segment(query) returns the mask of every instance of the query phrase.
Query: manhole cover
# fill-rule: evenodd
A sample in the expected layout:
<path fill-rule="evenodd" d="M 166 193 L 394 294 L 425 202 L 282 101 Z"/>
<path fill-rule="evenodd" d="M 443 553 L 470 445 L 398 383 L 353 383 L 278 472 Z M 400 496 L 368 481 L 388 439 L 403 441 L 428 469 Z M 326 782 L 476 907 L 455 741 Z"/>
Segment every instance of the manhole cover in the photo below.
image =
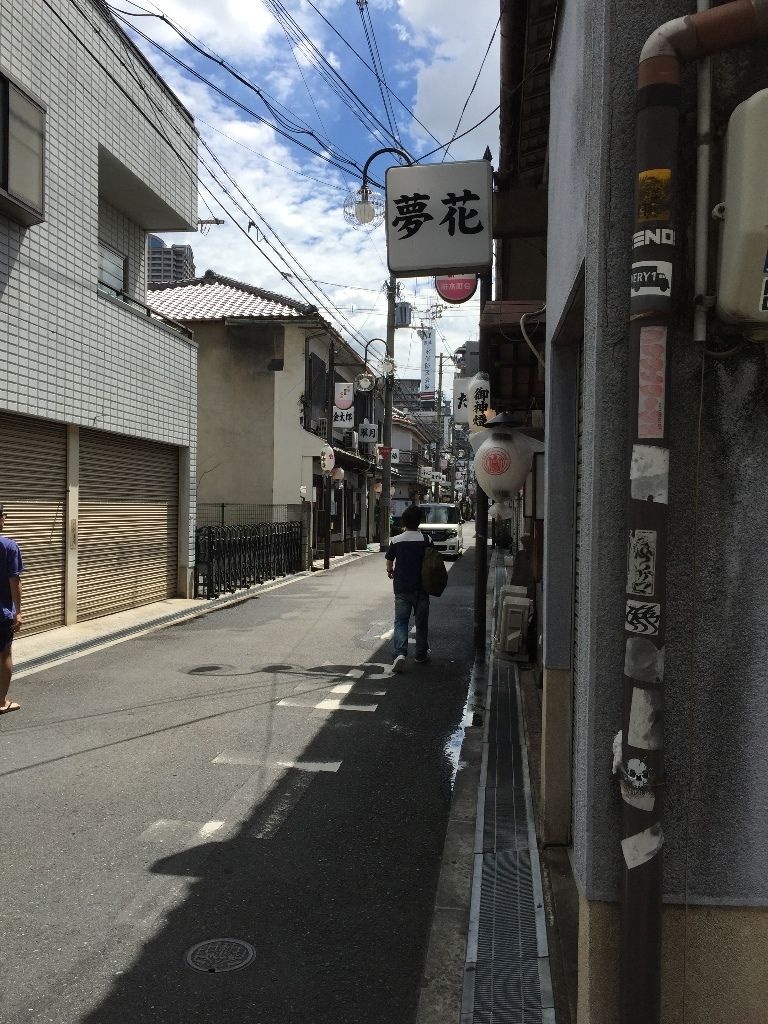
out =
<path fill-rule="evenodd" d="M 251 964 L 255 958 L 255 950 L 248 942 L 231 938 L 218 938 L 201 942 L 188 949 L 185 958 L 187 965 L 196 970 L 205 973 L 219 973 L 239 970 Z"/>

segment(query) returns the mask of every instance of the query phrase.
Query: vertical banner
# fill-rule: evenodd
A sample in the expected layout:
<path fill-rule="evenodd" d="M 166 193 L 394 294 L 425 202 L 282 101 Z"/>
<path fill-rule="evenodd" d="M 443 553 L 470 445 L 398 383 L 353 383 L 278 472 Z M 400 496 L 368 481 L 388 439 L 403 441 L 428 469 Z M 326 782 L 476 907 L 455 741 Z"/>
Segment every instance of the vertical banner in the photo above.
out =
<path fill-rule="evenodd" d="M 422 339 L 422 364 L 420 390 L 420 399 L 425 400 L 435 399 L 435 392 L 436 351 L 435 340 L 435 333 L 433 328 L 426 328 L 419 332 Z"/>
<path fill-rule="evenodd" d="M 453 384 L 453 417 L 455 423 L 469 423 L 469 386 L 471 378 L 454 377 Z"/>

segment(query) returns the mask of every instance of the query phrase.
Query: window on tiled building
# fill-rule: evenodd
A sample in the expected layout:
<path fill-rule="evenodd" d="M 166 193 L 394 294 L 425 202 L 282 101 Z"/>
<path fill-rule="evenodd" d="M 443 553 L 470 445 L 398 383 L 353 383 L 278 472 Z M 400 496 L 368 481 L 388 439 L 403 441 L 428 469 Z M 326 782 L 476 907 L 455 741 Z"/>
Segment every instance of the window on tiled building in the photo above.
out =
<path fill-rule="evenodd" d="M 44 218 L 44 180 L 45 108 L 12 80 L 0 75 L 0 210 L 13 220 L 28 226 L 42 222 Z"/>
<path fill-rule="evenodd" d="M 98 265 L 98 283 L 100 289 L 111 295 L 119 295 L 124 292 L 126 283 L 125 279 L 126 263 L 126 257 L 105 243 L 99 240 L 98 247 L 99 260 Z"/>

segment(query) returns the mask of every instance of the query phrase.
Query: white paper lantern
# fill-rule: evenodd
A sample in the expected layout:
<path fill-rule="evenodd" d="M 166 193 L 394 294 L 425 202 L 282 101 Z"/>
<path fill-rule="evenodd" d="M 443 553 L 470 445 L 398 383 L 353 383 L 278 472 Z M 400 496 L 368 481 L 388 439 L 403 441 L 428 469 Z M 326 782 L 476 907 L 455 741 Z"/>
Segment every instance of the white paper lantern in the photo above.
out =
<path fill-rule="evenodd" d="M 319 458 L 320 460 L 321 471 L 324 473 L 330 473 L 333 469 L 335 465 L 335 454 L 331 445 L 326 443 L 321 450 Z"/>
<path fill-rule="evenodd" d="M 376 482 L 373 487 L 373 490 L 375 494 L 381 494 L 382 492 L 382 483 L 380 482 Z"/>
<path fill-rule="evenodd" d="M 476 479 L 487 495 L 496 501 L 501 502 L 514 496 L 523 484 L 531 468 L 533 452 L 528 445 L 516 444 L 513 431 L 508 428 L 490 428 L 485 431 L 485 437 L 475 451 L 474 466 Z"/>
<path fill-rule="evenodd" d="M 344 478 L 344 469 L 340 467 L 336 467 L 332 470 L 331 477 L 336 481 L 342 481 Z"/>
<path fill-rule="evenodd" d="M 484 372 L 479 372 L 471 380 L 468 387 L 468 423 L 470 434 L 480 431 L 484 431 L 487 420 L 493 417 L 495 413 L 490 407 L 490 388 L 489 375 Z"/>

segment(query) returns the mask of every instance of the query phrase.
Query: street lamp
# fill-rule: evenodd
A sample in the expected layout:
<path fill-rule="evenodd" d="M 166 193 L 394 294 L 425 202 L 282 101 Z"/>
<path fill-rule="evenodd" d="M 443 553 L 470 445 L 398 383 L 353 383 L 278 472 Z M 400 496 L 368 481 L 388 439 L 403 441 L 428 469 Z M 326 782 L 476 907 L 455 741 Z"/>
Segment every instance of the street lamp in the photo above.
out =
<path fill-rule="evenodd" d="M 411 157 L 401 149 L 385 146 L 370 155 L 363 168 L 361 188 L 344 203 L 344 218 L 352 225 L 372 229 L 382 224 L 385 214 L 385 200 L 381 193 L 372 192 L 369 185 L 368 170 L 374 159 L 383 154 L 390 153 L 401 157 L 410 165 L 414 164 Z M 390 532 L 392 419 L 392 375 L 388 373 L 385 377 L 385 411 L 383 433 L 383 446 L 386 452 L 383 458 L 382 471 L 382 490 L 380 504 L 380 544 L 388 547 Z M 395 303 L 397 288 L 394 274 L 390 274 L 387 290 L 387 308 L 386 355 L 390 360 L 394 360 Z"/>

